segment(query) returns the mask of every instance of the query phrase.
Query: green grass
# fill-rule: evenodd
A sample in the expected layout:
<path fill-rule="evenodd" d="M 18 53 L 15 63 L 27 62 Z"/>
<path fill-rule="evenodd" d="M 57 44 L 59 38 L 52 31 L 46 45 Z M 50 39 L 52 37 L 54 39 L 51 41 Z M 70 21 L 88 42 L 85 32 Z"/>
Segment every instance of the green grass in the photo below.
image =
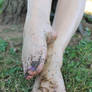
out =
<path fill-rule="evenodd" d="M 4 0 L 0 0 L 0 13 L 1 15 L 2 11 Z"/>
<path fill-rule="evenodd" d="M 82 39 L 79 43 L 78 45 L 74 46 L 70 47 L 72 46 L 68 46 L 65 53 L 64 57 L 64 61 L 62 70 L 64 78 L 67 91 L 68 92 L 92 92 L 92 43 L 91 39 L 90 41 L 88 41 L 84 39 Z"/>
<path fill-rule="evenodd" d="M 3 40 L 1 41 L 0 42 L 0 92 L 28 92 L 32 89 L 33 81 L 35 80 L 31 80 L 29 81 L 25 80 L 23 73 L 21 61 L 21 47 L 18 48 L 18 52 L 15 51 L 15 48 L 10 48 L 8 43 L 8 46 L 7 44 L 6 46 L 7 42 Z"/>
<path fill-rule="evenodd" d="M 87 40 L 83 38 L 84 39 L 81 39 L 77 45 L 68 46 L 65 52 L 64 56 L 64 60 L 62 70 L 63 75 L 67 92 L 92 92 L 92 42 L 91 40 Z M 23 73 L 21 61 L 21 46 L 18 47 L 18 51 L 16 53 L 15 48 L 17 47 L 12 48 L 10 47 L 8 42 L 7 42 L 2 39 L 0 39 L 0 92 L 30 92 L 31 89 L 34 82 L 34 80 L 30 80 L 30 81 L 25 80 Z M 77 37 L 76 35 L 74 38 Z"/>

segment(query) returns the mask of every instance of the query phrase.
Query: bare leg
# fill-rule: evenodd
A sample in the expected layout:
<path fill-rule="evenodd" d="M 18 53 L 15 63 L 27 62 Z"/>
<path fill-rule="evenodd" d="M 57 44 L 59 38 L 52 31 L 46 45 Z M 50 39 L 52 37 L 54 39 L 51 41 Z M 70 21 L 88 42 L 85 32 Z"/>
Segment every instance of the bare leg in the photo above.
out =
<path fill-rule="evenodd" d="M 58 31 L 57 32 L 57 37 L 56 41 L 48 46 L 48 53 L 47 62 L 45 66 L 43 71 L 40 76 L 40 84 L 38 84 L 38 86 L 39 90 L 35 88 L 34 88 L 33 87 L 33 92 L 67 92 L 65 90 L 63 79 L 60 71 L 61 65 L 62 67 L 63 55 L 64 51 L 70 40 L 72 36 L 76 30 L 82 18 L 84 10 L 85 2 L 85 0 L 59 0 L 58 3 L 57 9 L 53 25 L 54 30 Z M 34 91 L 34 89 L 36 89 L 36 91 Z M 36 82 L 35 83 L 36 85 Z"/>
<path fill-rule="evenodd" d="M 47 52 L 47 42 L 49 42 L 55 39 L 56 37 L 56 36 L 50 24 L 50 19 L 49 21 L 51 6 L 52 0 L 28 0 L 27 14 L 24 28 L 24 37 L 23 44 L 22 57 L 23 65 L 24 73 L 26 73 L 26 77 L 27 79 L 31 79 L 34 76 L 41 72 L 43 68 L 45 60 L 46 60 Z"/>

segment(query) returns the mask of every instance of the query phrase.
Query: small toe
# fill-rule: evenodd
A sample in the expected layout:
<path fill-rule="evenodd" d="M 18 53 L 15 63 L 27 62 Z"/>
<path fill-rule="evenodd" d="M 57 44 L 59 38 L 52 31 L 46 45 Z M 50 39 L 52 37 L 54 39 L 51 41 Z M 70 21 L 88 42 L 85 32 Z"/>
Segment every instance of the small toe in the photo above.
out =
<path fill-rule="evenodd" d="M 29 75 L 33 75 L 33 73 L 30 69 L 28 72 Z"/>
<path fill-rule="evenodd" d="M 27 76 L 26 79 L 29 80 L 33 78 L 33 76 Z"/>

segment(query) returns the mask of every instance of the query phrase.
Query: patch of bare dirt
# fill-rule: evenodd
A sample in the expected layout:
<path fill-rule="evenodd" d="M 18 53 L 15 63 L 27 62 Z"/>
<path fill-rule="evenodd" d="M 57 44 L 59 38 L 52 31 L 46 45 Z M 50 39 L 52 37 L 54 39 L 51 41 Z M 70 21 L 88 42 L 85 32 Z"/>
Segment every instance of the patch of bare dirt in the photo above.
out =
<path fill-rule="evenodd" d="M 0 37 L 6 40 L 8 40 L 14 38 L 22 37 L 23 27 L 23 25 L 0 25 Z"/>

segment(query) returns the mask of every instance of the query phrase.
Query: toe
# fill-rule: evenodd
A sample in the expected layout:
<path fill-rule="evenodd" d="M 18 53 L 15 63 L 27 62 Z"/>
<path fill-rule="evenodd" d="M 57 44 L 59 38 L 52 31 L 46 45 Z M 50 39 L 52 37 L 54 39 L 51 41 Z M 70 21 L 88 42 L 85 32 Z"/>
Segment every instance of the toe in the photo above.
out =
<path fill-rule="evenodd" d="M 29 80 L 33 78 L 33 76 L 27 76 L 26 79 Z"/>
<path fill-rule="evenodd" d="M 36 75 L 36 71 L 28 71 L 28 74 L 32 76 Z"/>
<path fill-rule="evenodd" d="M 41 72 L 43 68 L 44 64 L 41 63 L 38 67 L 37 70 L 33 71 L 32 70 L 28 70 L 27 74 L 28 72 L 28 74 L 26 78 L 28 80 L 32 78 Z"/>
<path fill-rule="evenodd" d="M 33 76 L 33 73 L 30 69 L 28 72 L 29 75 Z"/>

